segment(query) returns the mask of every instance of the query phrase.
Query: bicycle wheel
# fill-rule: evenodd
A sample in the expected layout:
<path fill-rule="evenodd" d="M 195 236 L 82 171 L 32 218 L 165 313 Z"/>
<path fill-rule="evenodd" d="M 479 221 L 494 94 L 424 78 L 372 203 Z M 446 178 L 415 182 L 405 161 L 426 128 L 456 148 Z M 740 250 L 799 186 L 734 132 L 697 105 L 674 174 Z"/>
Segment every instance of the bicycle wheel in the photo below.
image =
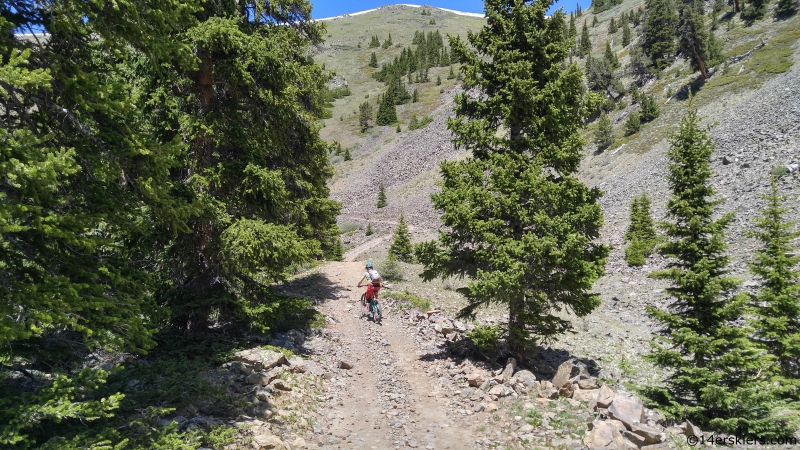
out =
<path fill-rule="evenodd" d="M 382 312 L 378 301 L 375 298 L 374 302 L 373 321 L 378 322 L 382 321 Z"/>
<path fill-rule="evenodd" d="M 362 317 L 370 315 L 369 314 L 369 308 L 366 301 L 366 294 L 362 294 L 361 299 L 361 315 Z"/>

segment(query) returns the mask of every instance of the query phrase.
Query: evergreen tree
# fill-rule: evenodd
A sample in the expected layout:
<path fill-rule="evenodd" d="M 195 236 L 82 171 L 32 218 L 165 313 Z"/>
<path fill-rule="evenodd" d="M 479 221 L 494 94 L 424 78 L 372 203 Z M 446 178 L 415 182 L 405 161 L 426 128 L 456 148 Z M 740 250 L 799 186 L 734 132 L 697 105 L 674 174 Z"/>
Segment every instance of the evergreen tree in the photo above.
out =
<path fill-rule="evenodd" d="M 630 50 L 630 66 L 629 64 L 630 71 L 634 76 L 636 82 L 642 85 L 653 75 L 652 62 L 648 56 L 645 53 L 641 45 L 637 43 L 632 46 Z"/>
<path fill-rule="evenodd" d="M 596 27 L 599 22 L 597 16 L 595 15 L 593 15 L 592 28 Z"/>
<path fill-rule="evenodd" d="M 628 136 L 632 135 L 638 132 L 641 128 L 641 124 L 640 115 L 638 111 L 634 111 L 628 115 L 625 125 L 625 135 Z"/>
<path fill-rule="evenodd" d="M 368 48 L 376 48 L 380 46 L 380 42 L 378 37 L 379 36 L 375 35 L 371 37 L 371 40 Z"/>
<path fill-rule="evenodd" d="M 575 20 L 575 16 L 571 14 L 570 13 L 569 33 L 570 37 L 574 39 L 575 38 L 577 37 L 577 30 Z"/>
<path fill-rule="evenodd" d="M 388 250 L 390 254 L 396 256 L 398 260 L 405 262 L 413 262 L 413 248 L 410 239 L 410 234 L 408 226 L 404 219 L 404 216 L 401 210 L 401 213 L 397 223 L 397 227 L 393 236 L 393 241 Z"/>
<path fill-rule="evenodd" d="M 436 84 L 437 86 L 441 85 L 442 81 L 441 82 L 441 77 L 437 75 Z"/>
<path fill-rule="evenodd" d="M 628 46 L 630 44 L 631 40 L 631 32 L 630 27 L 629 27 L 627 22 L 625 22 L 622 26 L 622 44 L 623 48 Z"/>
<path fill-rule="evenodd" d="M 620 64 L 615 52 L 614 53 L 611 47 L 610 42 L 607 41 L 606 43 L 604 55 L 605 58 L 608 62 L 613 71 L 619 68 Z"/>
<path fill-rule="evenodd" d="M 798 388 L 800 388 L 800 271 L 798 265 L 800 258 L 791 244 L 792 240 L 800 236 L 800 231 L 793 231 L 794 222 L 787 222 L 784 218 L 787 209 L 781 205 L 785 199 L 778 195 L 777 182 L 773 178 L 770 193 L 764 197 L 768 205 L 756 222 L 757 230 L 749 234 L 761 241 L 762 247 L 757 251 L 755 261 L 750 264 L 751 272 L 761 280 L 760 286 L 756 293 L 750 296 L 757 319 L 750 322 L 756 331 L 756 339 L 775 357 L 782 376 L 792 380 L 794 398 L 798 398 Z"/>
<path fill-rule="evenodd" d="M 592 46 L 589 35 L 586 21 L 584 21 L 581 37 L 579 51 L 579 56 L 583 57 L 589 54 L 592 48 Z"/>
<path fill-rule="evenodd" d="M 798 0 L 779 0 L 776 10 L 776 14 L 780 17 L 787 17 L 793 15 L 797 12 L 798 8 Z"/>
<path fill-rule="evenodd" d="M 390 125 L 397 122 L 396 105 L 393 89 L 390 87 L 383 96 L 380 101 L 380 102 L 376 118 L 376 124 L 381 126 L 386 125 Z"/>
<path fill-rule="evenodd" d="M 371 55 L 369 65 L 370 67 L 377 68 L 378 66 L 377 57 L 375 52 L 372 52 Z"/>
<path fill-rule="evenodd" d="M 412 103 L 417 103 L 418 101 L 418 92 L 416 88 L 413 90 L 412 99 Z"/>
<path fill-rule="evenodd" d="M 703 4 L 702 0 L 686 0 L 679 12 L 678 31 L 678 36 L 679 48 L 685 58 L 689 59 L 693 69 L 699 70 L 704 79 L 708 77 L 706 63 L 709 59 L 709 33 L 706 29 L 704 22 L 703 8 Z"/>
<path fill-rule="evenodd" d="M 625 235 L 625 241 L 629 243 L 625 250 L 626 260 L 630 266 L 643 265 L 646 261 L 646 257 L 652 253 L 655 247 L 656 241 L 656 235 L 655 228 L 650 211 L 651 201 L 645 192 L 640 197 L 635 197 L 631 205 L 631 213 L 630 224 Z"/>
<path fill-rule="evenodd" d="M 575 177 L 584 146 L 579 132 L 584 125 L 580 106 L 584 95 L 580 68 L 565 64 L 571 42 L 564 12 L 557 11 L 547 18 L 548 1 L 517 2 L 486 0 L 487 24 L 477 33 L 468 33 L 468 44 L 457 37 L 450 39 L 453 52 L 465 66 L 465 90 L 477 89 L 485 95 L 473 97 L 458 93 L 454 107 L 455 117 L 448 120 L 448 128 L 454 132 L 456 147 L 471 150 L 471 156 L 463 160 L 442 162 L 442 191 L 431 196 L 435 207 L 442 211 L 443 228 L 437 240 L 416 245 L 415 254 L 425 267 L 422 274 L 424 280 L 459 275 L 472 279 L 463 290 L 469 304 L 458 315 L 463 318 L 473 317 L 478 307 L 495 302 L 509 305 L 508 340 L 512 353 L 523 354 L 534 341 L 546 341 L 571 328 L 570 322 L 555 313 L 566 307 L 583 317 L 599 305 L 599 297 L 588 290 L 603 271 L 609 248 L 595 243 L 602 221 L 598 190 L 588 188 Z M 508 133 L 499 137 L 496 130 L 501 123 Z"/>
<path fill-rule="evenodd" d="M 378 196 L 376 206 L 378 208 L 382 208 L 387 206 L 388 205 L 386 196 L 385 189 L 383 182 L 380 182 Z"/>
<path fill-rule="evenodd" d="M 649 122 L 656 119 L 660 114 L 660 109 L 655 98 L 652 94 L 643 94 L 640 96 L 641 112 L 641 121 L 645 123 Z"/>
<path fill-rule="evenodd" d="M 618 28 L 617 22 L 616 22 L 614 17 L 612 16 L 609 22 L 609 27 L 608 32 L 609 34 L 613 34 L 617 32 Z"/>
<path fill-rule="evenodd" d="M 603 150 L 609 147 L 616 139 L 614 134 L 613 125 L 608 115 L 604 113 L 601 116 L 598 123 L 598 127 L 595 132 L 594 141 L 598 148 L 598 149 Z"/>
<path fill-rule="evenodd" d="M 369 123 L 372 118 L 373 109 L 369 102 L 365 101 L 359 105 L 359 125 L 362 133 L 366 131 L 369 127 Z"/>
<path fill-rule="evenodd" d="M 749 340 L 750 329 L 736 324 L 743 316 L 747 302 L 747 295 L 733 295 L 739 281 L 727 275 L 729 257 L 725 254 L 724 231 L 733 218 L 733 214 L 726 214 L 715 220 L 715 208 L 721 201 L 714 200 L 709 159 L 713 151 L 713 145 L 705 130 L 699 127 L 699 119 L 690 100 L 687 113 L 680 123 L 680 130 L 670 138 L 668 180 L 672 193 L 667 205 L 667 220 L 660 224 L 669 240 L 659 247 L 659 254 L 671 259 L 667 269 L 654 272 L 650 276 L 668 280 L 673 284 L 665 292 L 674 300 L 665 310 L 650 305 L 647 312 L 662 325 L 659 332 L 661 337 L 648 357 L 658 365 L 672 372 L 663 388 L 652 388 L 648 394 L 672 416 L 685 418 L 700 426 L 738 434 L 763 436 L 768 427 L 768 404 L 772 399 L 765 387 L 757 379 L 770 362 Z"/>
<path fill-rule="evenodd" d="M 447 77 L 448 81 L 450 79 L 455 79 L 456 77 L 455 73 L 454 73 L 452 65 L 451 64 Z"/>
<path fill-rule="evenodd" d="M 343 250 L 341 240 L 339 235 L 336 235 L 334 239 L 333 245 L 328 253 L 325 258 L 331 261 L 343 261 Z"/>
<path fill-rule="evenodd" d="M 373 227 L 372 229 L 371 224 L 369 221 L 366 229 L 365 232 L 365 233 L 366 236 L 370 236 L 375 233 L 374 232 Z"/>
<path fill-rule="evenodd" d="M 675 38 L 676 34 L 677 17 L 670 0 L 650 0 L 646 3 L 647 13 L 647 20 L 643 35 L 644 39 L 644 48 L 645 52 L 651 59 L 657 70 L 661 70 L 669 64 L 669 59 L 675 54 L 676 48 Z"/>

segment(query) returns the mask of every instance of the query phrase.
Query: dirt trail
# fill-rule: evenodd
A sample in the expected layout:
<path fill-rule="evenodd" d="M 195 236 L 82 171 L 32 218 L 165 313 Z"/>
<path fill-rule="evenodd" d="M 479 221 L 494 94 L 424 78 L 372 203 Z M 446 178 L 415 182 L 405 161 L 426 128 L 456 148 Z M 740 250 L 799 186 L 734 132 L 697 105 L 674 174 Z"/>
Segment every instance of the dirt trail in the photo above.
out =
<path fill-rule="evenodd" d="M 322 275 L 339 288 L 339 292 L 348 292 L 346 297 L 320 305 L 321 312 L 333 319 L 326 327 L 339 338 L 336 344 L 344 350 L 353 366 L 347 377 L 331 380 L 338 392 L 339 402 L 327 403 L 328 431 L 331 436 L 323 448 L 378 449 L 405 447 L 428 449 L 455 449 L 472 448 L 475 441 L 468 425 L 455 419 L 454 414 L 440 398 L 441 393 L 436 385 L 436 379 L 422 372 L 420 358 L 425 352 L 419 351 L 407 333 L 388 310 L 380 324 L 361 317 L 359 300 L 362 290 L 354 285 L 359 274 L 364 273 L 363 262 L 332 262 L 321 268 Z"/>

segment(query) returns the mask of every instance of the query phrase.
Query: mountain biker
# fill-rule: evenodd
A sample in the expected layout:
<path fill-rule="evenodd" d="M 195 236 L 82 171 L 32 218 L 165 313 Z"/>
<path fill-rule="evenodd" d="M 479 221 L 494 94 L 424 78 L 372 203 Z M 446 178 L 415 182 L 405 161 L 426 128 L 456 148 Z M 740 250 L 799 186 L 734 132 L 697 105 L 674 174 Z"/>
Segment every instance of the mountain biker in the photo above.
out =
<path fill-rule="evenodd" d="M 362 287 L 362 282 L 368 280 L 367 284 L 366 297 L 368 301 L 372 299 L 374 294 L 379 292 L 381 288 L 381 277 L 379 273 L 374 269 L 372 262 L 367 262 L 365 267 L 366 271 L 358 283 L 357 287 Z"/>

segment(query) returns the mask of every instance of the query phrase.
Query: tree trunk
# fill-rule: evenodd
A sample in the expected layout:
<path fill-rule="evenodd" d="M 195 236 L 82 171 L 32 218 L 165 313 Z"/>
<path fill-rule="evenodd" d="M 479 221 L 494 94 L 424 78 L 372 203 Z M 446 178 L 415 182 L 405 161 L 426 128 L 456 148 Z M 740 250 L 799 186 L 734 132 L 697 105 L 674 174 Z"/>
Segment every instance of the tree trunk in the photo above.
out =
<path fill-rule="evenodd" d="M 509 327 L 508 340 L 509 348 L 510 352 L 518 357 L 523 357 L 524 353 L 527 333 L 524 321 L 522 317 L 522 313 L 524 309 L 524 298 L 520 297 L 512 299 L 509 303 L 509 318 L 508 323 Z"/>

